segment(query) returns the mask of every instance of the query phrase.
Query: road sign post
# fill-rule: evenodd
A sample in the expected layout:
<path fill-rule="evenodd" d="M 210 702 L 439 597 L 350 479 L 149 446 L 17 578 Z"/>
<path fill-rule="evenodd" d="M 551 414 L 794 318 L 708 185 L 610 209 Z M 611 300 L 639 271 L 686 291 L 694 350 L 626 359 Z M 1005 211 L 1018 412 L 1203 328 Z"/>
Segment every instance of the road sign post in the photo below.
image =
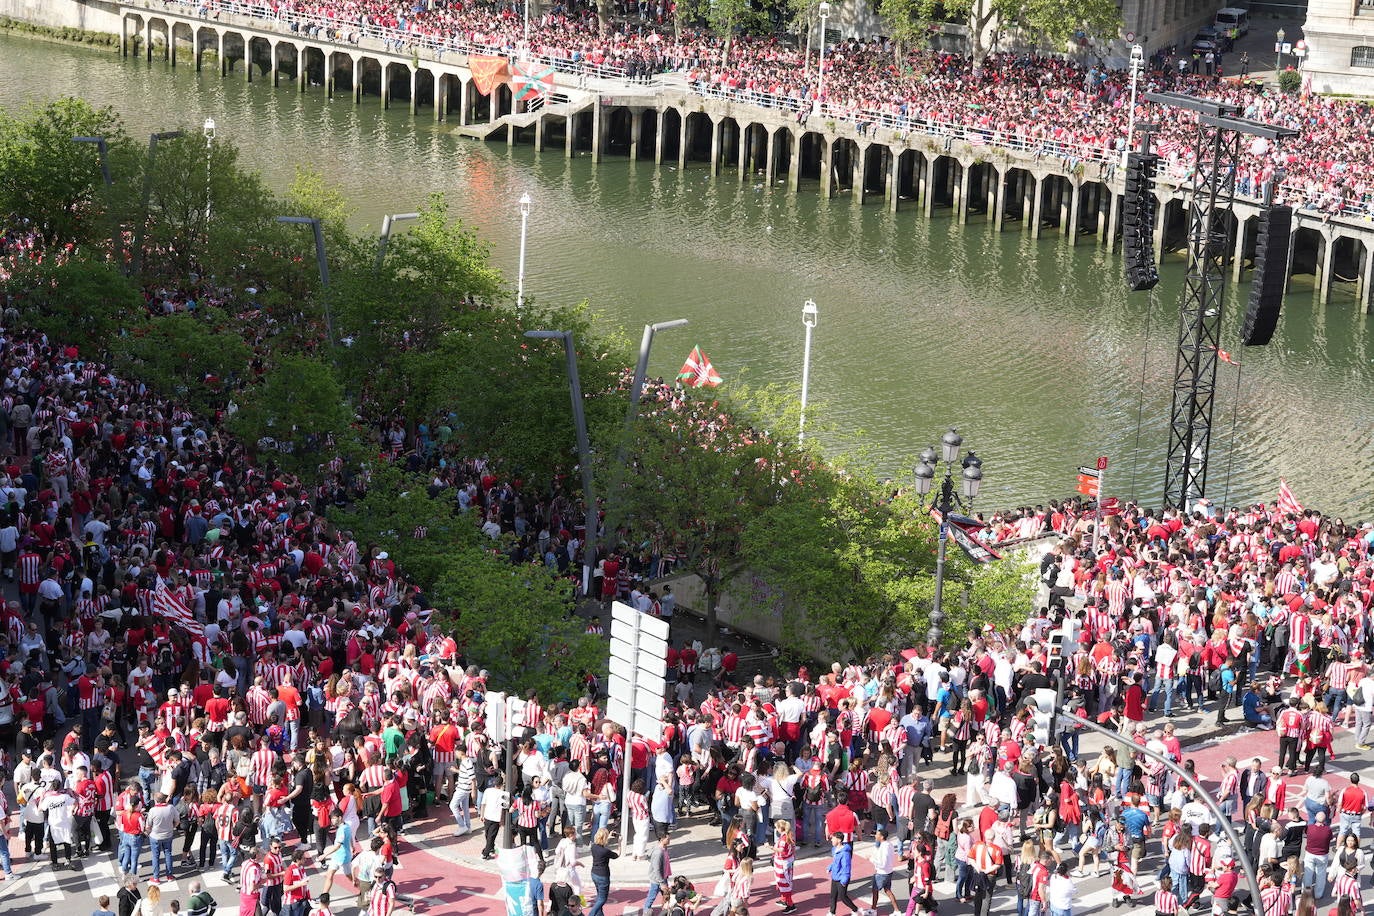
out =
<path fill-rule="evenodd" d="M 1108 466 L 1108 456 L 1100 456 L 1096 461 L 1097 481 L 1097 495 L 1095 513 L 1094 535 L 1092 549 L 1095 556 L 1098 546 L 1100 529 L 1102 522 L 1102 500 L 1105 494 L 1104 488 L 1105 472 Z"/>
<path fill-rule="evenodd" d="M 642 613 L 626 604 L 615 600 L 612 604 L 611 639 L 608 688 L 607 718 L 625 727 L 627 733 L 621 797 L 621 834 L 620 855 L 625 854 L 630 828 L 628 798 L 631 781 L 631 759 L 633 735 L 637 733 L 649 740 L 658 740 L 662 733 L 669 624 L 663 619 Z"/>

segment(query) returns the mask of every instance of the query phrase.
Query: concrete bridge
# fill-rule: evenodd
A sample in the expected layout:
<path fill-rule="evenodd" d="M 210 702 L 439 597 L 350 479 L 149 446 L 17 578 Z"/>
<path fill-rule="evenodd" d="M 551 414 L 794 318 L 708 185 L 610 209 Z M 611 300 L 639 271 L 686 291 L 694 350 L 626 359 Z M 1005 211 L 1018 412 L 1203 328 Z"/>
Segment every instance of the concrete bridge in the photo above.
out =
<path fill-rule="evenodd" d="M 489 97 L 477 92 L 467 54 L 499 50 L 415 45 L 409 35 L 349 27 L 346 35 L 307 21 L 269 17 L 264 8 L 224 1 L 214 6 L 148 0 L 119 4 L 121 52 L 201 67 L 211 50 L 222 76 L 321 88 L 331 98 L 347 92 L 358 105 L 366 95 L 378 97 L 383 108 L 404 103 L 412 114 L 450 122 L 456 131 L 478 139 L 532 144 L 540 151 L 561 146 L 566 156 L 588 151 L 596 163 L 606 156 L 709 165 L 713 176 L 733 169 L 736 181 L 757 180 L 830 198 L 847 196 L 853 206 L 919 207 L 927 218 L 942 210 L 963 223 L 985 223 L 991 230 L 1060 235 L 1069 244 L 1093 244 L 1115 250 L 1121 236 L 1123 177 L 1112 163 L 1078 160 L 1071 150 L 945 125 L 877 124 L 847 119 L 839 113 L 776 107 L 778 100 L 699 91 L 675 73 L 638 83 L 564 61 L 553 96 L 528 103 L 514 100 L 510 85 L 498 86 Z M 1320 302 L 1328 302 L 1336 281 L 1355 283 L 1356 302 L 1374 311 L 1374 224 L 1369 214 L 1330 216 L 1304 209 L 1295 216 L 1288 275 L 1312 274 Z M 1186 246 L 1186 189 L 1160 183 L 1154 235 L 1156 255 Z M 1238 199 L 1230 216 L 1234 245 L 1229 259 L 1233 278 L 1240 279 L 1253 257 L 1258 231 L 1259 203 Z"/>

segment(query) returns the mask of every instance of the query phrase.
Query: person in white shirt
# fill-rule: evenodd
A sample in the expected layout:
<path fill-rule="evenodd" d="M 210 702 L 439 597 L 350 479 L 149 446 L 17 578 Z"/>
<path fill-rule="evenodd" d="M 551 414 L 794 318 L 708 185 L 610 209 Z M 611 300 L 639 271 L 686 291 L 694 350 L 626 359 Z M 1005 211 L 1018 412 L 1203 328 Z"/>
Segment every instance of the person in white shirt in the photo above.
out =
<path fill-rule="evenodd" d="M 870 912 L 876 912 L 880 892 L 885 894 L 895 913 L 899 912 L 898 902 L 892 889 L 892 873 L 896 866 L 898 855 L 898 842 L 888 837 L 886 829 L 877 828 L 874 835 L 874 845 L 868 856 L 874 867 L 871 895 Z"/>
<path fill-rule="evenodd" d="M 1069 875 L 1070 867 L 1068 862 L 1061 862 L 1057 866 L 1049 882 L 1049 900 L 1051 916 L 1072 916 L 1072 909 L 1076 894 L 1076 884 Z"/>
<path fill-rule="evenodd" d="M 1355 739 L 1360 750 L 1370 750 L 1371 729 L 1374 725 L 1374 677 L 1367 671 L 1356 685 L 1357 698 L 1354 704 L 1355 716 Z"/>

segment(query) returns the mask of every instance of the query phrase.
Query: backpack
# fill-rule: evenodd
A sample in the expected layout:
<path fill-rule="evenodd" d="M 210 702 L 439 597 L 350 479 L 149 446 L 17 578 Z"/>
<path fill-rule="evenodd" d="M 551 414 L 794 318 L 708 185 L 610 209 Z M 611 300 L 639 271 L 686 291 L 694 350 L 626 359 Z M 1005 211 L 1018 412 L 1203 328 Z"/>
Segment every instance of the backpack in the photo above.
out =
<path fill-rule="evenodd" d="M 942 815 L 938 815 L 934 833 L 937 839 L 944 840 L 949 839 L 952 833 L 952 826 L 954 818 L 953 811 L 948 816 Z"/>
<path fill-rule="evenodd" d="M 1033 887 L 1032 870 L 1034 866 L 1029 864 L 1023 866 L 1018 873 L 1017 878 L 1017 891 L 1020 896 L 1024 898 L 1029 898 Z"/>

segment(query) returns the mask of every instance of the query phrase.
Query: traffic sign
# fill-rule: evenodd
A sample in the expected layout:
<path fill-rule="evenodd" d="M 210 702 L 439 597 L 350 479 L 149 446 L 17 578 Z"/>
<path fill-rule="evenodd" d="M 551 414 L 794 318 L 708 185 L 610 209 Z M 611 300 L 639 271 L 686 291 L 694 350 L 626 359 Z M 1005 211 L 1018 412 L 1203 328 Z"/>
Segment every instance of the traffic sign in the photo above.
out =
<path fill-rule="evenodd" d="M 1108 468 L 1108 456 L 1101 456 L 1097 458 L 1096 467 L 1098 471 L 1102 471 Z"/>
<path fill-rule="evenodd" d="M 1096 478 L 1100 476 L 1100 472 L 1097 468 L 1085 466 L 1078 466 L 1078 473 L 1080 477 L 1085 476 Z"/>

